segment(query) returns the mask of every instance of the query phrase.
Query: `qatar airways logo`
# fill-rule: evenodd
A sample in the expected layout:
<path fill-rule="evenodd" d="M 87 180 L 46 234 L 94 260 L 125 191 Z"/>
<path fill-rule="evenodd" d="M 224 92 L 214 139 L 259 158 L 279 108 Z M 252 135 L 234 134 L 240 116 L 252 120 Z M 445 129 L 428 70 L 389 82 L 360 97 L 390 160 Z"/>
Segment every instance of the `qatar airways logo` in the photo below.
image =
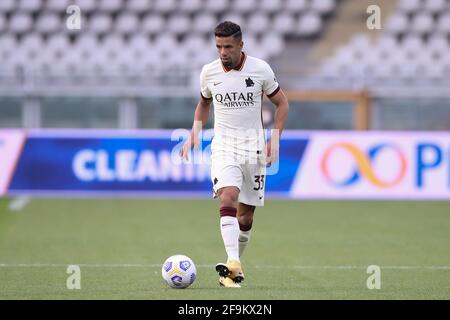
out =
<path fill-rule="evenodd" d="M 226 107 L 230 108 L 234 108 L 251 107 L 255 105 L 254 101 L 253 92 L 241 93 L 243 92 L 229 92 L 231 93 L 221 94 L 219 93 L 214 96 L 217 102 L 222 104 Z"/>

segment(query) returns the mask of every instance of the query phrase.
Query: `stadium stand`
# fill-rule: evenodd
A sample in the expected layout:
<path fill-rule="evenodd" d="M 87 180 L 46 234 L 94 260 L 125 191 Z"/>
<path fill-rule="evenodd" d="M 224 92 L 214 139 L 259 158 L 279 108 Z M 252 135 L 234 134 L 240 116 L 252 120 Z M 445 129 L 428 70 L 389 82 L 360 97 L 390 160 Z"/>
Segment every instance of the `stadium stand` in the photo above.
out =
<path fill-rule="evenodd" d="M 336 50 L 333 55 L 321 63 L 318 77 L 337 82 L 346 82 L 354 84 L 363 82 L 368 87 L 378 87 L 392 84 L 401 85 L 410 85 L 415 83 L 422 85 L 443 85 L 448 84 L 450 71 L 450 47 L 449 43 L 450 31 L 450 1 L 444 0 L 400 0 L 394 13 L 387 19 L 384 30 L 379 38 L 374 41 L 365 33 L 354 35 L 350 41 Z"/>
<path fill-rule="evenodd" d="M 143 71 L 153 70 L 151 76 L 164 75 L 190 82 L 191 77 L 182 77 L 193 70 L 197 70 L 215 56 L 215 46 L 211 45 L 212 31 L 220 20 L 232 20 L 242 24 L 245 33 L 246 49 L 249 54 L 255 54 L 264 59 L 273 59 L 283 51 L 287 39 L 317 36 L 323 31 L 326 20 L 337 7 L 338 1 L 333 0 L 319 1 L 296 0 L 260 1 L 218 0 L 94 0 L 61 1 L 53 0 L 23 0 L 19 1 L 1 0 L 0 5 L 0 60 L 3 70 L 5 65 L 10 66 L 9 75 L 24 79 L 31 73 L 41 80 L 66 74 L 97 78 L 102 75 L 141 76 Z M 82 30 L 67 30 L 65 23 L 67 18 L 66 8 L 74 3 L 80 7 L 82 14 Z M 14 53 L 23 50 L 23 56 Z M 162 83 L 160 78 L 153 83 Z"/>

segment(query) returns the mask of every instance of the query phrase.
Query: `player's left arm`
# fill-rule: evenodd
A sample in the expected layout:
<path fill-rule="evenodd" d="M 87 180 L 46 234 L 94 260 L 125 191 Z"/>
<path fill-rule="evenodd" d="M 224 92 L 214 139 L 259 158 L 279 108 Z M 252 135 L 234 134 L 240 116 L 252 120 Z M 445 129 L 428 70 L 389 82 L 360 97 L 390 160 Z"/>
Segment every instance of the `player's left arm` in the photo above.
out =
<path fill-rule="evenodd" d="M 266 147 L 267 165 L 270 166 L 277 161 L 279 153 L 279 146 L 280 138 L 285 126 L 287 120 L 289 109 L 289 105 L 287 97 L 280 88 L 277 93 L 269 98 L 276 108 L 275 113 L 274 122 L 274 126 L 271 137 Z"/>

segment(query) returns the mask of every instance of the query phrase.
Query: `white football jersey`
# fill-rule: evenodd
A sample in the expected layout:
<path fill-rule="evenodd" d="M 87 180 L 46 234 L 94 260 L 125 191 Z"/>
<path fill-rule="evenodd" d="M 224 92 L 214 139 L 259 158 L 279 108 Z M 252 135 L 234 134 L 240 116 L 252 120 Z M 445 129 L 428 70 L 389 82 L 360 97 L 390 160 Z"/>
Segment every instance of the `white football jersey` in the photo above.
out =
<path fill-rule="evenodd" d="M 212 144 L 212 152 L 223 151 L 228 153 L 232 152 L 239 155 L 252 155 L 261 154 L 265 143 L 261 109 L 263 94 L 272 97 L 279 91 L 280 87 L 271 68 L 268 63 L 260 59 L 248 56 L 244 52 L 239 67 L 228 71 L 223 67 L 220 58 L 204 66 L 200 76 L 201 94 L 204 99 L 212 99 L 214 107 L 214 138 Z"/>

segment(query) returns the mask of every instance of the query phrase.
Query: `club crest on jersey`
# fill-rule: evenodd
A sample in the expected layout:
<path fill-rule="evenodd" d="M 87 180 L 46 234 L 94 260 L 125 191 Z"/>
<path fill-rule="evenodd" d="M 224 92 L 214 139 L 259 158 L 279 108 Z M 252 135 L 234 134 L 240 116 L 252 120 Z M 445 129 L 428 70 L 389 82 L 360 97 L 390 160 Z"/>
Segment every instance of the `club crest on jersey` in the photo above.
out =
<path fill-rule="evenodd" d="M 254 85 L 254 84 L 253 80 L 249 77 L 248 79 L 245 79 L 247 89 L 249 87 L 253 87 Z"/>

